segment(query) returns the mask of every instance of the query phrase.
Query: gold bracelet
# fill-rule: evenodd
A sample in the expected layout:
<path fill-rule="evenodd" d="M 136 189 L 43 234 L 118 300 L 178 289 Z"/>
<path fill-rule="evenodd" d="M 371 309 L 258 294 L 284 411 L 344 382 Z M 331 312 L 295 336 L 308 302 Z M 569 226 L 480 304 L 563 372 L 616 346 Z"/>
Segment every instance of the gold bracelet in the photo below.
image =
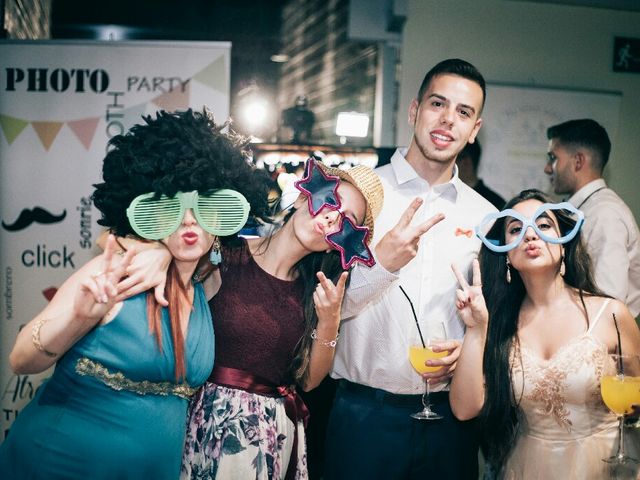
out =
<path fill-rule="evenodd" d="M 45 349 L 41 342 L 40 337 L 40 330 L 44 323 L 50 319 L 44 318 L 39 319 L 34 325 L 32 329 L 32 342 L 36 349 L 43 353 L 49 357 L 55 357 L 58 355 Z"/>
<path fill-rule="evenodd" d="M 331 340 L 326 340 L 320 339 L 317 335 L 317 330 L 315 329 L 314 328 L 310 335 L 312 339 L 313 340 L 317 341 L 320 345 L 332 348 L 335 348 L 340 335 L 338 333 L 335 339 Z"/>

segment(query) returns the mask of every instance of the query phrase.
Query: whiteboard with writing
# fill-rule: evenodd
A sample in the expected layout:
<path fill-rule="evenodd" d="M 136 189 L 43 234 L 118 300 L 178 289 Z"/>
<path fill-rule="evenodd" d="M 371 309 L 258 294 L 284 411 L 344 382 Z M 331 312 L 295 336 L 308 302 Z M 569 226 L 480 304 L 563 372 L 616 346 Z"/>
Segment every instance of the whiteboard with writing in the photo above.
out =
<path fill-rule="evenodd" d="M 552 193 L 549 181 L 543 170 L 546 162 L 548 142 L 546 135 L 547 128 L 571 119 L 592 118 L 605 128 L 613 142 L 616 136 L 622 94 L 615 92 L 584 91 L 555 88 L 493 84 L 488 84 L 486 104 L 482 115 L 483 124 L 478 137 L 483 148 L 478 177 L 508 200 L 525 188 L 537 188 L 548 193 Z"/>

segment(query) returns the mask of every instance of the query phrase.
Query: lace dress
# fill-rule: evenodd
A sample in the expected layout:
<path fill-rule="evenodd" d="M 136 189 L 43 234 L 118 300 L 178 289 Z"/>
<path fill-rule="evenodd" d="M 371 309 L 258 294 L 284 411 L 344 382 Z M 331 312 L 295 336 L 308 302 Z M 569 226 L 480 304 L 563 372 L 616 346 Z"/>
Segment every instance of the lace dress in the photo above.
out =
<path fill-rule="evenodd" d="M 573 339 L 562 347 L 548 360 L 540 358 L 523 345 L 512 350 L 511 361 L 514 392 L 522 413 L 519 435 L 514 449 L 506 463 L 503 471 L 504 479 L 533 479 L 592 480 L 637 478 L 637 467 L 612 467 L 601 460 L 617 452 L 618 440 L 617 418 L 605 406 L 600 395 L 600 380 L 607 358 L 607 347 L 591 333 L 607 305 L 606 300 L 586 333 Z M 638 459 L 640 429 L 628 428 L 625 432 L 625 450 Z"/>

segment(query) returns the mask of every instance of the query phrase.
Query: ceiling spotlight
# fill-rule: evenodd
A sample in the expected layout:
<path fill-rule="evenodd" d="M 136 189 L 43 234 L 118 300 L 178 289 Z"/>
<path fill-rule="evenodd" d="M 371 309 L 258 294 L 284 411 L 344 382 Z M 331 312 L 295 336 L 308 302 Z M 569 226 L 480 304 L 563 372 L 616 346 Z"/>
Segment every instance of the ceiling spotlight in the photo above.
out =
<path fill-rule="evenodd" d="M 263 99 L 255 98 L 247 102 L 243 107 L 242 111 L 243 119 L 247 125 L 252 131 L 262 126 L 266 122 L 269 112 L 269 107 L 267 102 Z"/>
<path fill-rule="evenodd" d="M 369 116 L 366 114 L 354 112 L 339 112 L 337 118 L 335 134 L 341 137 L 366 137 L 368 132 L 369 120 Z"/>
<path fill-rule="evenodd" d="M 284 63 L 288 61 L 289 59 L 289 55 L 280 53 L 278 54 L 271 55 L 270 59 L 272 62 L 279 63 Z"/>

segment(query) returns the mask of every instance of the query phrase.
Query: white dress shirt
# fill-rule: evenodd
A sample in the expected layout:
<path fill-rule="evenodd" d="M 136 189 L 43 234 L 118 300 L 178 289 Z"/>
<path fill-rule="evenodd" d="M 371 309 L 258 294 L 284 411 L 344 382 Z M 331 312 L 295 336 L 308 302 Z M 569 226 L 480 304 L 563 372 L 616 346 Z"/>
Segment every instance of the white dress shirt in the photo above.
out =
<path fill-rule="evenodd" d="M 450 265 L 455 262 L 462 272 L 467 272 L 470 280 L 472 260 L 477 256 L 481 243 L 472 230 L 489 213 L 496 211 L 495 207 L 460 180 L 455 166 L 450 182 L 432 187 L 418 175 L 405 159 L 406 149 L 398 149 L 393 156 L 390 164 L 376 169 L 384 188 L 384 206 L 376 221 L 372 248 L 392 228 L 415 197 L 421 197 L 424 201 L 411 223 L 416 226 L 441 211 L 446 217 L 421 237 L 417 256 L 398 272 L 390 273 L 378 264 L 371 268 L 357 266 L 353 271 L 343 304 L 341 331 L 331 376 L 395 393 L 406 394 L 418 394 L 424 392 L 424 381 L 409 363 L 409 346 L 421 343 L 409 302 L 399 289 L 400 284 L 412 300 L 424 337 L 460 339 L 464 336 L 464 324 L 459 318 L 455 304 L 457 282 Z M 434 391 L 445 388 L 434 385 Z"/>
<path fill-rule="evenodd" d="M 568 200 L 584 213 L 585 219 L 582 229 L 582 235 L 594 265 L 595 279 L 597 286 L 606 293 L 626 303 L 633 316 L 640 314 L 640 243 L 638 226 L 631 211 L 621 198 L 612 190 L 607 187 L 604 179 L 597 179 L 584 186 Z"/>

